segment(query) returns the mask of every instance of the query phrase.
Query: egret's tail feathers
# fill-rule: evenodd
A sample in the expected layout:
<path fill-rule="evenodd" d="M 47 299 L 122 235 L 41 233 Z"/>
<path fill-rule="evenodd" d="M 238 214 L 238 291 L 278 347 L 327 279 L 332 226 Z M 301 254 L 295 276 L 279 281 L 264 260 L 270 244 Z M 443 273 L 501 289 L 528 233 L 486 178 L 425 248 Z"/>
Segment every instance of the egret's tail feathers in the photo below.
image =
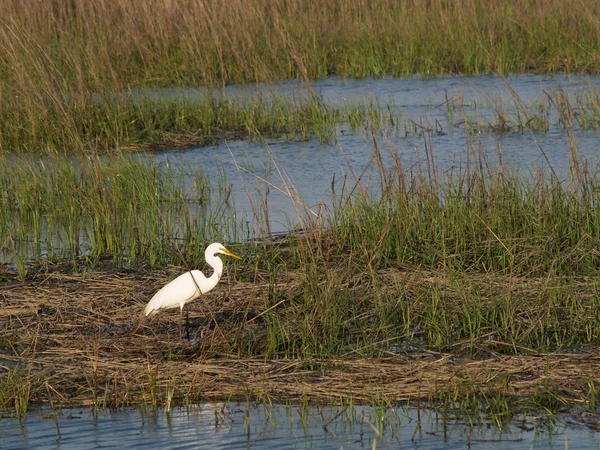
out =
<path fill-rule="evenodd" d="M 154 296 L 149 303 L 146 306 L 143 312 L 142 311 L 142 315 L 147 316 L 149 316 L 154 309 L 152 302 L 153 299 L 154 301 Z"/>

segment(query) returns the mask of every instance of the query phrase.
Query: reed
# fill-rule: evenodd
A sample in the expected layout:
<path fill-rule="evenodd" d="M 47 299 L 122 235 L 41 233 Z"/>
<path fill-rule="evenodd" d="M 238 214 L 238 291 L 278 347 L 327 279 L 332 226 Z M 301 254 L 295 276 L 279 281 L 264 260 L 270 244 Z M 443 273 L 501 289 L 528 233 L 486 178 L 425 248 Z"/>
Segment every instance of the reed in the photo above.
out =
<path fill-rule="evenodd" d="M 65 79 L 82 87 L 96 85 L 184 84 L 221 85 L 225 83 L 297 78 L 321 78 L 332 73 L 342 76 L 424 73 L 480 73 L 494 71 L 510 72 L 567 70 L 571 71 L 594 70 L 600 30 L 595 20 L 598 5 L 571 1 L 567 4 L 556 0 L 542 3 L 530 0 L 491 5 L 479 0 L 458 4 L 444 0 L 423 3 L 412 0 L 363 2 L 336 1 L 318 5 L 304 0 L 274 4 L 265 0 L 233 1 L 225 5 L 212 1 L 171 1 L 129 2 L 121 0 L 110 3 L 76 1 L 49 7 L 30 1 L 22 2 L 6 0 L 4 4 L 2 51 L 8 57 L 2 71 L 16 81 L 31 68 L 36 77 L 57 83 Z M 26 78 L 21 78 L 21 86 L 26 86 Z"/>
<path fill-rule="evenodd" d="M 481 0 L 458 4 L 445 0 L 424 3 L 413 0 L 362 2 L 334 1 L 319 6 L 305 0 L 274 4 L 266 0 L 234 1 L 225 5 L 212 1 L 116 1 L 110 3 L 78 0 L 50 6 L 33 1 L 4 0 L 0 25 L 0 76 L 3 84 L 0 93 L 0 152 L 64 153 L 125 145 L 208 142 L 220 133 L 313 133 L 329 136 L 333 114 L 325 109 L 300 105 L 300 113 L 274 110 L 254 98 L 252 107 L 209 98 L 197 104 L 159 99 L 132 100 L 131 93 L 143 87 L 178 86 L 222 87 L 231 83 L 297 78 L 305 81 L 310 92 L 310 80 L 333 75 L 349 77 L 420 74 L 466 74 L 535 71 L 596 71 L 600 30 L 595 20 L 599 6 L 594 3 L 525 0 L 491 5 Z M 596 123 L 597 108 L 579 117 L 584 124 Z M 521 118 L 527 127 L 544 128 L 544 122 L 538 124 Z M 503 129 L 502 115 L 495 127 Z"/>
<path fill-rule="evenodd" d="M 4 153 L 77 154 L 87 154 L 91 151 L 109 152 L 119 146 L 131 147 L 201 145 L 213 142 L 218 139 L 243 137 L 256 138 L 260 135 L 280 135 L 304 139 L 314 134 L 325 142 L 335 138 L 335 122 L 341 120 L 347 113 L 304 96 L 291 99 L 273 94 L 267 98 L 257 95 L 249 99 L 233 99 L 210 92 L 195 98 L 188 96 L 177 99 L 161 98 L 159 94 L 138 94 L 111 92 L 94 93 L 85 99 L 71 97 L 59 103 L 49 100 L 42 105 L 27 106 L 34 111 L 24 111 L 25 105 L 17 98 L 5 104 L 0 116 L 6 125 L 0 138 L 0 148 Z M 68 121 L 61 114 L 69 115 Z M 32 114 L 37 119 L 29 119 Z"/>
<path fill-rule="evenodd" d="M 26 263 L 33 261 L 48 263 L 69 261 L 81 270 L 108 258 L 114 265 L 163 265 L 188 261 L 197 263 L 204 251 L 205 239 L 223 239 L 223 232 L 235 240 L 238 228 L 233 218 L 224 217 L 224 211 L 214 211 L 208 208 L 211 194 L 210 185 L 204 175 L 195 168 L 177 169 L 170 166 L 162 169 L 151 159 L 134 156 L 116 155 L 106 159 L 90 157 L 69 160 L 54 158 L 37 161 L 25 159 L 4 159 L 0 169 L 0 188 L 4 194 L 1 199 L 0 241 L 4 243 L 2 253 L 9 262 L 13 259 L 24 279 L 27 270 Z M 186 243 L 185 249 L 180 249 L 178 243 L 184 239 Z M 187 179 L 195 180 L 188 186 L 183 181 Z M 214 222 L 219 221 L 219 230 L 215 229 Z"/>
<path fill-rule="evenodd" d="M 566 183 L 543 171 L 531 175 L 533 179 L 504 168 L 494 170 L 488 161 L 475 159 L 465 168 L 439 176 L 434 165 L 412 174 L 405 171 L 399 161 L 391 170 L 379 165 L 380 188 L 348 187 L 341 191 L 355 194 L 339 199 L 325 232 L 319 226 L 290 245 L 291 256 L 285 262 L 286 269 L 294 270 L 293 288 L 271 294 L 265 307 L 266 328 L 261 343 L 254 341 L 252 348 L 271 357 L 332 357 L 340 355 L 381 356 L 413 348 L 428 348 L 440 351 L 479 352 L 484 348 L 513 353 L 549 351 L 598 345 L 600 333 L 599 303 L 595 293 L 600 262 L 597 249 L 600 243 L 600 217 L 596 205 L 600 195 L 593 185 L 593 176 L 581 167 L 573 172 L 575 178 Z"/>

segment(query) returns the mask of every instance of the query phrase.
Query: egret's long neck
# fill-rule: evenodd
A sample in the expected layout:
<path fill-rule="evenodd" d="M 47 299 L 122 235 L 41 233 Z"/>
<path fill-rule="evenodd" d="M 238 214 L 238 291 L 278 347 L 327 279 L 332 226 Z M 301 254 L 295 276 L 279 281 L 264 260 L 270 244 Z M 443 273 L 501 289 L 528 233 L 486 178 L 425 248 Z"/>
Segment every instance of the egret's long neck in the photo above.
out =
<path fill-rule="evenodd" d="M 222 275 L 223 271 L 223 264 L 222 260 L 218 257 L 214 255 L 205 255 L 206 261 L 214 270 L 212 274 L 207 281 L 207 288 L 205 292 L 207 292 L 214 288 L 218 283 Z"/>

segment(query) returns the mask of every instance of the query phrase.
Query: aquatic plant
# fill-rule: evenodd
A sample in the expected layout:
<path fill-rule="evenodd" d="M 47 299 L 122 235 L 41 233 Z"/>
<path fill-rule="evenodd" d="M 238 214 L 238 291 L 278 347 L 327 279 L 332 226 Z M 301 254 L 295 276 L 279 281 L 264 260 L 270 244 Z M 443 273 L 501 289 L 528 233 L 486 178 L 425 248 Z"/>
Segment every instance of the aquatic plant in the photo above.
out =
<path fill-rule="evenodd" d="M 343 77 L 499 73 L 530 71 L 595 71 L 600 32 L 597 4 L 555 0 L 540 3 L 534 0 L 493 4 L 480 0 L 458 4 L 445 0 L 424 3 L 413 0 L 361 2 L 335 1 L 317 5 L 305 0 L 274 4 L 267 0 L 220 2 L 171 1 L 153 0 L 147 2 L 118 0 L 110 3 L 79 0 L 49 6 L 33 1 L 6 0 L 0 30 L 0 75 L 3 84 L 0 93 L 0 152 L 83 153 L 122 146 L 195 144 L 209 142 L 220 136 L 284 133 L 305 138 L 312 133 L 329 141 L 339 113 L 316 103 L 317 95 L 312 89 L 311 80 L 333 75 Z M 220 88 L 232 83 L 281 80 L 302 79 L 311 100 L 282 103 L 275 100 L 269 107 L 259 96 L 246 105 L 217 94 L 183 101 L 139 95 L 143 88 L 168 86 Z M 533 114 L 516 104 L 517 118 L 511 127 L 544 130 L 544 114 Z M 564 121 L 579 120 L 585 127 L 595 126 L 599 102 L 594 101 L 595 107 L 582 112 L 560 106 L 567 115 Z M 500 113 L 492 127 L 502 132 L 508 124 Z M 369 109 L 373 124 L 386 110 Z"/>
<path fill-rule="evenodd" d="M 103 159 L 93 156 L 67 160 L 58 157 L 42 160 L 18 159 L 3 159 L 0 169 L 0 208 L 3 212 L 0 216 L 0 239 L 4 244 L 1 250 L 7 259 L 16 263 L 23 278 L 27 274 L 25 264 L 32 260 L 51 262 L 70 260 L 75 264 L 92 265 L 100 259 L 111 258 L 114 264 L 143 264 L 160 265 L 182 262 L 182 258 L 191 263 L 201 258 L 205 242 L 213 236 L 234 238 L 238 235 L 235 219 L 227 220 L 227 210 L 212 210 L 208 208 L 211 194 L 208 179 L 196 168 L 176 169 L 171 166 L 160 169 L 152 159 L 121 155 Z M 187 244 L 183 252 L 177 245 L 183 238 Z M 183 183 L 186 176 L 195 182 L 189 187 Z M 218 220 L 220 230 L 213 227 Z"/>

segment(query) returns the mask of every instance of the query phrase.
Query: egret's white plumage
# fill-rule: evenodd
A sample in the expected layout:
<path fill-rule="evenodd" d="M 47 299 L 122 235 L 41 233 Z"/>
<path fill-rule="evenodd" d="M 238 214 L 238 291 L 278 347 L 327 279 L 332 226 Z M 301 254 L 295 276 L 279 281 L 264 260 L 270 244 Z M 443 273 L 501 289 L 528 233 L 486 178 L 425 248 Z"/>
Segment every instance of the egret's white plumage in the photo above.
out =
<path fill-rule="evenodd" d="M 160 289 L 151 299 L 145 309 L 142 315 L 142 320 L 146 317 L 151 316 L 162 310 L 180 307 L 180 334 L 181 332 L 181 323 L 184 306 L 201 295 L 211 290 L 218 284 L 223 272 L 223 263 L 217 254 L 225 254 L 238 259 L 242 258 L 227 249 L 220 243 L 213 243 L 206 248 L 205 253 L 205 260 L 214 270 L 212 276 L 206 277 L 200 270 L 193 270 L 185 273 L 179 276 Z"/>

